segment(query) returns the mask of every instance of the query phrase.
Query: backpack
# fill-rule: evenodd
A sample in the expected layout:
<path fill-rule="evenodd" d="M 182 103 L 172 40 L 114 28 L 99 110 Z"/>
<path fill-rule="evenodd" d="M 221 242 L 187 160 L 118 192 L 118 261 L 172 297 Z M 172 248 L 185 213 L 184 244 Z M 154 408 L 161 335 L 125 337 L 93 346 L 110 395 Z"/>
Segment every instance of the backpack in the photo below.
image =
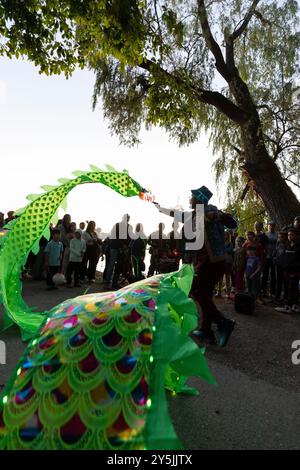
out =
<path fill-rule="evenodd" d="M 247 293 L 238 293 L 235 295 L 234 304 L 236 312 L 242 314 L 251 315 L 254 313 L 255 305 L 255 301 L 254 297 Z"/>

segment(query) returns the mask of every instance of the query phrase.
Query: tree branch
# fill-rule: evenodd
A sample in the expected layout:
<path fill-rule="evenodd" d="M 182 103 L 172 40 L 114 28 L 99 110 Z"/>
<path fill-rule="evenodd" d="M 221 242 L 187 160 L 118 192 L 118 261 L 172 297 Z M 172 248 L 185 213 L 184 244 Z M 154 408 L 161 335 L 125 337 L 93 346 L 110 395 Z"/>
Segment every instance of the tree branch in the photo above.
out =
<path fill-rule="evenodd" d="M 236 69 L 235 65 L 234 54 L 234 42 L 231 36 L 227 34 L 227 31 L 225 30 L 225 34 L 226 54 L 226 64 L 232 74 L 235 70 Z"/>
<path fill-rule="evenodd" d="M 263 26 L 267 26 L 272 27 L 273 25 L 274 24 L 270 21 L 264 18 L 260 12 L 255 10 L 253 13 L 253 14 L 256 18 L 260 20 Z"/>
<path fill-rule="evenodd" d="M 240 36 L 241 36 L 247 27 L 251 19 L 255 12 L 255 10 L 260 0 L 254 0 L 247 13 L 240 27 L 239 28 L 235 30 L 231 36 L 232 40 L 234 41 Z"/>
<path fill-rule="evenodd" d="M 214 38 L 208 21 L 208 18 L 204 0 L 198 0 L 198 12 L 204 38 L 207 46 L 213 55 L 215 59 L 216 67 L 218 71 L 221 75 L 228 83 L 231 79 L 231 75 L 227 66 L 224 59 L 221 49 L 219 45 Z"/>
<path fill-rule="evenodd" d="M 300 145 L 298 144 L 289 144 L 281 146 L 282 145 L 278 144 L 276 150 L 274 154 L 273 160 L 275 163 L 278 159 L 280 154 L 285 150 L 292 148 L 296 149 L 300 149 Z"/>
<path fill-rule="evenodd" d="M 237 152 L 239 156 L 242 156 L 243 153 L 242 150 L 233 145 L 231 147 Z"/>
<path fill-rule="evenodd" d="M 240 200 L 243 202 L 250 188 L 251 187 L 247 184 L 249 183 L 247 183 L 244 188 L 240 197 Z"/>
<path fill-rule="evenodd" d="M 156 20 L 157 21 L 158 33 L 160 37 L 161 44 L 163 44 L 163 37 L 161 28 L 160 21 L 157 9 L 157 0 L 154 0 L 154 8 Z"/>
<path fill-rule="evenodd" d="M 297 183 L 288 178 L 284 178 L 284 180 L 289 182 L 296 186 L 296 187 L 300 189 L 300 184 Z"/>
<path fill-rule="evenodd" d="M 207 90 L 198 90 L 198 96 L 199 100 L 207 104 L 212 105 L 229 118 L 236 123 L 240 125 L 247 121 L 247 115 L 237 106 L 231 101 L 220 93 L 218 92 Z"/>
<path fill-rule="evenodd" d="M 255 13 L 255 9 L 260 0 L 254 0 L 247 13 L 246 16 L 242 22 L 241 26 L 237 29 L 231 34 L 229 34 L 229 31 L 225 29 L 224 33 L 225 37 L 226 51 L 226 64 L 232 75 L 236 71 L 234 56 L 234 41 L 244 32 L 248 25 L 252 17 Z"/>
<path fill-rule="evenodd" d="M 275 117 L 281 113 L 282 111 L 283 110 L 279 109 L 276 111 L 272 109 L 269 105 L 265 104 L 260 104 L 262 105 L 257 105 L 257 109 L 259 110 L 262 109 L 266 109 L 271 115 Z"/>
<path fill-rule="evenodd" d="M 247 119 L 246 114 L 237 106 L 231 101 L 219 92 L 208 90 L 202 89 L 187 83 L 180 77 L 167 71 L 157 64 L 148 59 L 144 59 L 138 66 L 151 73 L 151 69 L 156 69 L 165 76 L 195 95 L 199 101 L 213 106 L 230 119 L 236 123 L 240 125 L 244 123 Z"/>
<path fill-rule="evenodd" d="M 289 127 L 288 129 L 284 128 L 284 129 L 279 137 L 276 142 L 274 139 L 273 139 L 267 136 L 268 140 L 272 142 L 276 147 L 273 158 L 273 161 L 276 161 L 278 158 L 280 153 L 285 150 L 289 148 L 300 148 L 300 144 L 294 143 L 290 143 L 290 139 L 285 141 L 285 144 L 281 145 L 281 142 L 284 136 L 294 129 L 294 127 Z"/>
<path fill-rule="evenodd" d="M 264 132 L 264 137 L 270 142 L 276 146 L 277 146 L 278 142 L 278 141 L 272 138 L 266 134 Z"/>
<path fill-rule="evenodd" d="M 297 143 L 293 144 L 294 143 L 286 145 L 285 145 L 282 147 L 281 148 L 282 151 L 287 149 L 290 148 L 299 148 L 300 150 L 300 144 L 295 144 Z"/>

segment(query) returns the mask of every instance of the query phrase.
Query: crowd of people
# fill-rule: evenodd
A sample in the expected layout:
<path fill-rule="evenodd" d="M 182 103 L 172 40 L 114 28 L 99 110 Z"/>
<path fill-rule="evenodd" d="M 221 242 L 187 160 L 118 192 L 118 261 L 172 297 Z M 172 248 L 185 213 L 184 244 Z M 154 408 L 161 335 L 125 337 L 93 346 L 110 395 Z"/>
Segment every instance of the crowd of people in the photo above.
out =
<path fill-rule="evenodd" d="M 247 231 L 245 238 L 230 231 L 225 232 L 226 262 L 225 283 L 225 292 L 228 298 L 232 298 L 232 294 L 247 291 L 256 299 L 262 300 L 266 298 L 270 299 L 276 307 L 277 311 L 289 313 L 294 312 L 300 313 L 299 304 L 300 256 L 300 216 L 296 216 L 290 226 L 286 226 L 277 232 L 275 222 L 269 221 L 267 225 L 268 230 L 263 232 L 263 223 L 259 221 L 255 222 L 253 231 Z M 216 296 L 221 297 L 223 283 L 221 279 L 218 286 Z"/>
<path fill-rule="evenodd" d="M 139 222 L 134 229 L 130 224 L 130 216 L 126 213 L 120 222 L 116 223 L 107 237 L 102 237 L 101 229 L 96 229 L 95 221 L 82 222 L 77 226 L 68 213 L 54 226 L 50 225 L 50 240 L 49 243 L 43 236 L 40 241 L 40 252 L 36 255 L 30 252 L 23 274 L 23 278 L 45 279 L 49 289 L 57 289 L 52 278 L 58 273 L 65 275 L 67 287 L 78 286 L 86 282 L 91 284 L 95 282 L 97 267 L 99 260 L 105 261 L 105 268 L 103 274 L 103 287 L 106 291 L 111 288 L 115 289 L 127 283 L 143 279 L 146 275 L 151 276 L 158 273 L 174 271 L 178 269 L 180 261 L 179 241 L 174 239 L 174 230 L 169 234 L 164 233 L 165 225 L 160 223 L 157 231 L 147 237 L 144 231 L 143 225 Z M 15 218 L 13 211 L 9 211 L 7 219 L 1 212 L 0 228 Z M 147 274 L 145 260 L 147 249 L 149 249 L 150 259 L 149 270 Z"/>
<path fill-rule="evenodd" d="M 40 252 L 36 255 L 30 254 L 23 272 L 24 277 L 38 279 L 45 278 L 49 289 L 57 289 L 53 280 L 56 273 L 65 275 L 66 287 L 79 286 L 86 282 L 91 284 L 95 282 L 97 266 L 100 259 L 106 262 L 102 277 L 103 290 L 116 289 L 124 285 L 155 274 L 176 271 L 182 263 L 193 263 L 195 270 L 195 277 L 190 295 L 199 303 L 202 311 L 202 320 L 194 334 L 216 341 L 212 329 L 212 323 L 216 323 L 225 346 L 234 327 L 234 322 L 223 317 L 212 300 L 213 296 L 219 297 L 225 294 L 229 299 L 233 299 L 235 294 L 246 292 L 259 302 L 268 297 L 278 312 L 299 313 L 300 248 L 300 216 L 295 217 L 291 225 L 278 229 L 273 221 L 269 221 L 265 233 L 262 221 L 255 222 L 253 231 L 249 230 L 242 236 L 235 221 L 232 216 L 221 211 L 208 203 L 212 194 L 205 186 L 192 191 L 190 219 L 195 220 L 195 208 L 198 203 L 204 204 L 204 245 L 200 250 L 192 251 L 187 250 L 183 225 L 179 232 L 175 220 L 175 214 L 168 211 L 168 215 L 174 218 L 171 233 L 165 233 L 165 225 L 160 223 L 157 230 L 147 237 L 141 223 L 137 224 L 134 230 L 130 223 L 130 216 L 126 213 L 120 222 L 114 225 L 109 236 L 102 237 L 94 221 L 82 222 L 77 226 L 69 214 L 65 214 L 55 227 L 50 227 L 51 235 L 50 242 L 43 237 L 40 241 Z M 6 217 L 0 212 L 0 229 L 14 219 L 14 214 L 11 210 Z M 151 257 L 147 273 L 145 260 L 147 249 Z M 155 203 L 158 210 L 163 213 L 167 213 L 159 204 Z"/>

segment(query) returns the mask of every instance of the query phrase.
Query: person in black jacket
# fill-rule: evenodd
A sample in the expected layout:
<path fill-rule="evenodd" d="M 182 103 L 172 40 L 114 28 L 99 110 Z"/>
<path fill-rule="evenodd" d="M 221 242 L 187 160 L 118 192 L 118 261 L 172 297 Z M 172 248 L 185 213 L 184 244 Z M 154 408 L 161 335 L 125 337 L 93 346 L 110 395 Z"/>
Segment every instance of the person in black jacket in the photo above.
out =
<path fill-rule="evenodd" d="M 205 185 L 199 188 L 191 191 L 190 206 L 192 210 L 187 212 L 164 209 L 158 203 L 154 203 L 160 212 L 175 218 L 174 221 L 184 222 L 184 233 L 186 233 L 185 229 L 191 223 L 194 230 L 196 240 L 201 238 L 199 233 L 204 229 L 204 244 L 202 248 L 191 248 L 191 243 L 185 243 L 184 252 L 184 263 L 194 264 L 195 275 L 192 286 L 190 296 L 200 305 L 202 313 L 197 330 L 193 331 L 193 335 L 212 344 L 216 344 L 216 338 L 211 326 L 216 323 L 219 336 L 219 345 L 224 348 L 227 344 L 235 325 L 235 321 L 225 317 L 218 309 L 213 300 L 213 296 L 214 288 L 223 276 L 225 272 L 225 227 L 228 229 L 236 229 L 237 223 L 231 215 L 218 210 L 216 206 L 208 204 L 213 194 Z M 204 227 L 197 223 L 197 205 L 201 203 L 204 207 Z"/>
<path fill-rule="evenodd" d="M 300 242 L 300 216 L 298 216 L 294 218 L 293 224 L 293 228 L 296 232 L 296 237 L 297 235 L 298 242 Z"/>
<path fill-rule="evenodd" d="M 295 229 L 297 234 L 297 236 L 299 239 L 300 241 L 300 216 L 295 216 L 292 222 L 292 223 L 283 227 L 282 227 L 281 231 L 286 232 L 286 233 L 291 229 Z"/>
<path fill-rule="evenodd" d="M 110 241 L 109 245 L 110 247 L 108 264 L 107 264 L 105 272 L 103 288 L 107 290 L 112 287 L 115 288 L 119 287 L 118 282 L 121 273 L 124 277 L 128 277 L 131 266 L 130 259 L 130 252 L 129 247 L 131 238 L 132 228 L 129 224 L 130 216 L 126 213 L 122 218 L 121 222 L 115 224 L 112 229 L 109 237 Z"/>
<path fill-rule="evenodd" d="M 138 223 L 136 226 L 136 230 L 130 243 L 130 249 L 132 262 L 134 273 L 135 281 L 141 280 L 143 277 L 143 272 L 145 269 L 145 265 L 144 261 L 145 257 L 147 241 L 147 238 L 144 232 L 142 224 Z"/>
<path fill-rule="evenodd" d="M 165 225 L 164 223 L 159 223 L 158 230 L 152 233 L 151 234 L 147 242 L 150 246 L 149 253 L 151 256 L 150 260 L 150 264 L 148 272 L 148 278 L 160 272 L 159 268 L 160 264 L 160 261 L 165 254 L 167 249 L 166 245 L 167 241 L 166 233 L 164 233 Z"/>
<path fill-rule="evenodd" d="M 299 304 L 299 291 L 300 269 L 300 241 L 298 237 L 297 230 L 291 228 L 288 232 L 288 244 L 286 249 L 284 253 L 279 261 L 282 267 L 286 281 L 287 286 L 288 302 L 284 307 L 277 307 L 275 310 L 279 312 L 286 313 L 300 313 Z"/>

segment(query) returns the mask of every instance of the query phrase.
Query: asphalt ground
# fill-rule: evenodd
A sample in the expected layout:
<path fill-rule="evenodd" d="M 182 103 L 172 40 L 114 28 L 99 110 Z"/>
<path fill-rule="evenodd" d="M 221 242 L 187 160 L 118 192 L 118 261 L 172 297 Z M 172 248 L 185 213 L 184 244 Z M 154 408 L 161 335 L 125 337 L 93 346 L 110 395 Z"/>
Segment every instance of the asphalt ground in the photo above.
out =
<path fill-rule="evenodd" d="M 300 314 L 289 315 L 278 313 L 270 305 L 258 305 L 254 316 L 245 316 L 235 313 L 232 301 L 225 299 L 217 299 L 218 306 L 227 316 L 236 320 L 236 327 L 226 348 L 215 346 L 207 346 L 206 355 L 211 369 L 218 383 L 217 387 L 212 386 L 197 378 L 190 379 L 189 384 L 198 389 L 199 393 L 197 397 L 182 395 L 169 397 L 169 408 L 176 430 L 186 449 L 300 449 L 300 365 L 294 365 L 291 360 L 293 341 L 300 340 Z M 27 303 L 41 310 L 49 309 L 64 300 L 85 293 L 86 288 L 67 289 L 63 287 L 56 291 L 47 291 L 44 283 L 28 281 L 24 283 L 24 296 Z M 6 346 L 6 364 L 0 366 L 0 391 L 2 390 L 26 345 L 21 341 L 19 332 L 16 326 L 0 333 L 0 340 L 4 341 Z M 89 289 L 89 293 L 100 291 L 100 286 L 96 284 Z M 3 313 L 0 309 L 0 322 Z"/>

